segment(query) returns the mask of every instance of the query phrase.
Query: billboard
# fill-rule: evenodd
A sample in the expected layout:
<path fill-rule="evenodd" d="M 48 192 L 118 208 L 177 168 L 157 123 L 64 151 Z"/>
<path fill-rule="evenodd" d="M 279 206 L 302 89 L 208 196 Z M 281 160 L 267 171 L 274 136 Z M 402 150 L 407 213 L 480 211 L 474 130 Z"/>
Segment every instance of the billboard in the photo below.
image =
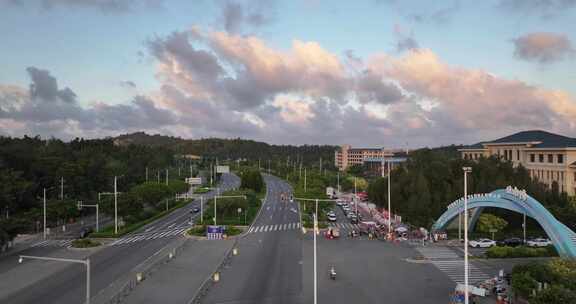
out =
<path fill-rule="evenodd" d="M 229 173 L 229 166 L 217 166 L 216 169 L 216 173 Z"/>
<path fill-rule="evenodd" d="M 200 177 L 190 177 L 192 178 L 187 178 L 185 179 L 186 183 L 190 184 L 191 185 L 202 185 L 202 178 Z"/>
<path fill-rule="evenodd" d="M 207 227 L 207 239 L 222 239 L 223 231 L 224 230 L 222 226 L 214 226 L 212 225 Z"/>

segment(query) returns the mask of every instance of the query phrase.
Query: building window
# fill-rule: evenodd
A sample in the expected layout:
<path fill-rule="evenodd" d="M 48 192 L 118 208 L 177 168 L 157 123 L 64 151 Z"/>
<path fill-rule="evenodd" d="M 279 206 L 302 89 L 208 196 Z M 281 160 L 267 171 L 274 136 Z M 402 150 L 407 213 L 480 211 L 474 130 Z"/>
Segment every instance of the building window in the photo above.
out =
<path fill-rule="evenodd" d="M 553 155 L 552 154 L 548 154 L 548 163 L 553 163 Z"/>
<path fill-rule="evenodd" d="M 560 164 L 564 163 L 563 162 L 563 154 L 558 154 L 557 157 L 557 162 Z"/>
<path fill-rule="evenodd" d="M 519 150 L 515 151 L 517 152 L 517 159 L 519 162 L 520 158 L 520 151 Z"/>
<path fill-rule="evenodd" d="M 539 154 L 539 162 L 542 163 L 544 162 L 544 154 Z"/>
<path fill-rule="evenodd" d="M 530 162 L 535 162 L 535 155 L 534 154 L 530 154 Z"/>
<path fill-rule="evenodd" d="M 576 171 L 574 174 L 574 180 L 576 183 Z"/>
<path fill-rule="evenodd" d="M 547 179 L 550 179 L 550 171 L 547 170 L 546 172 L 547 174 Z"/>

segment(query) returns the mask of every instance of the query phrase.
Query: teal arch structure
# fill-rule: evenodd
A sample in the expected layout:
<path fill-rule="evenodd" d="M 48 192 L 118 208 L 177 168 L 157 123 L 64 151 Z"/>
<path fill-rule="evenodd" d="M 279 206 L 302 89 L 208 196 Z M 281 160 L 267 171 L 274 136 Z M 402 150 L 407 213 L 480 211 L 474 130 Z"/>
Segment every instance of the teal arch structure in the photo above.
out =
<path fill-rule="evenodd" d="M 516 188 L 508 187 L 505 189 L 501 189 L 485 194 L 473 194 L 468 196 L 468 210 L 475 209 L 472 221 L 474 223 L 482 209 L 482 208 L 489 207 L 501 208 L 517 212 L 533 218 L 538 222 L 545 231 L 561 257 L 576 258 L 576 233 L 555 218 L 543 205 L 523 191 Z M 460 199 L 450 204 L 447 209 L 438 219 L 432 227 L 432 232 L 444 229 L 458 214 L 464 212 L 464 198 Z"/>

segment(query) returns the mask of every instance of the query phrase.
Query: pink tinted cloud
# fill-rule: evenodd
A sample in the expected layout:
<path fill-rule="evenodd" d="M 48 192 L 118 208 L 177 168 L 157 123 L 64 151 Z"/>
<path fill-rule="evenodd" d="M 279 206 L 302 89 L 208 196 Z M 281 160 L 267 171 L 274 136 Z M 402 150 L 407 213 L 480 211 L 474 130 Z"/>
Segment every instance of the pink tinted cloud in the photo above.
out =
<path fill-rule="evenodd" d="M 543 64 L 559 61 L 573 57 L 576 52 L 570 40 L 564 35 L 555 33 L 539 32 L 534 33 L 529 33 L 512 40 L 513 41 L 515 48 L 514 54 L 517 58 L 528 61 L 537 62 Z"/>

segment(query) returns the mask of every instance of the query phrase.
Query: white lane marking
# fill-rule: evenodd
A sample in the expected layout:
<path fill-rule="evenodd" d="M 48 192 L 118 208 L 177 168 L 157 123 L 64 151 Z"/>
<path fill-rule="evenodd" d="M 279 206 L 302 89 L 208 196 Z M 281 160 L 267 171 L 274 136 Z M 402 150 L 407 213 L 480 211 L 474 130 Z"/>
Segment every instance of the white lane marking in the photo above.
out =
<path fill-rule="evenodd" d="M 147 232 L 154 229 L 156 227 L 152 226 L 150 227 L 149 228 L 144 231 Z"/>
<path fill-rule="evenodd" d="M 248 233 L 252 233 L 252 231 L 254 227 L 250 227 L 248 231 Z"/>
<path fill-rule="evenodd" d="M 297 228 L 300 228 L 300 222 L 297 223 Z"/>

